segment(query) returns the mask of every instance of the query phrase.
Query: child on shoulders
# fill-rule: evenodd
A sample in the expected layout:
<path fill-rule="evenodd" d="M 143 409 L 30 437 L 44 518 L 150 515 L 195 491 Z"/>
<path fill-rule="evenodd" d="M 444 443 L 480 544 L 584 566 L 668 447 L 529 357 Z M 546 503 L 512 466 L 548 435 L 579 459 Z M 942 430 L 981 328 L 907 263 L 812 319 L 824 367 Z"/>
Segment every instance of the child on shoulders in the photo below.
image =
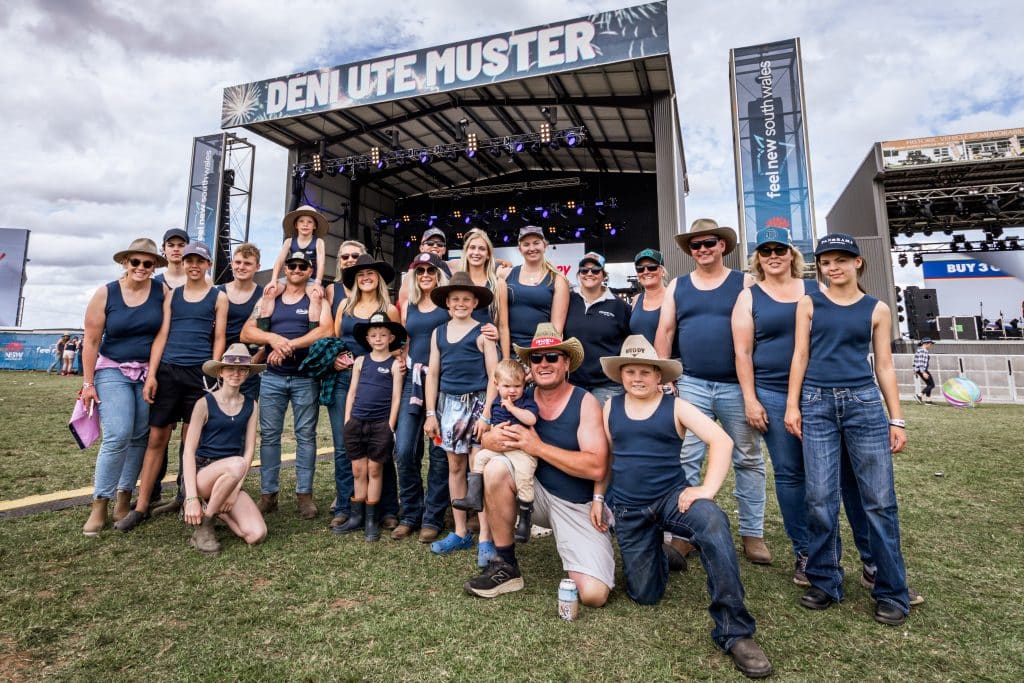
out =
<path fill-rule="evenodd" d="M 316 292 L 319 297 L 323 296 L 323 277 L 326 258 L 324 238 L 328 231 L 328 223 L 325 217 L 312 206 L 304 205 L 286 215 L 282 221 L 285 238 L 273 268 L 271 280 L 267 288 L 272 296 L 280 291 L 279 279 L 287 260 L 291 260 L 296 252 L 302 252 L 312 265 L 312 275 L 308 289 Z"/>

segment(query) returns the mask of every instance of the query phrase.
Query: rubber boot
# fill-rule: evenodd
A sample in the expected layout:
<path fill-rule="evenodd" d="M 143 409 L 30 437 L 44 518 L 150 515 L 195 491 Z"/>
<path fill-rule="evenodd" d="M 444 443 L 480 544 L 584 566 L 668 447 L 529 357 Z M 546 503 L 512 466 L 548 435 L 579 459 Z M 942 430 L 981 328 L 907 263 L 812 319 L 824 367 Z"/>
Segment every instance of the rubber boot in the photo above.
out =
<path fill-rule="evenodd" d="M 318 510 L 312 498 L 311 494 L 308 493 L 304 494 L 297 494 L 297 507 L 299 516 L 304 519 L 312 519 L 316 517 Z"/>
<path fill-rule="evenodd" d="M 257 503 L 257 507 L 261 513 L 265 515 L 278 509 L 278 492 L 268 494 L 261 494 L 260 500 Z"/>
<path fill-rule="evenodd" d="M 364 501 L 352 501 L 349 519 L 343 524 L 332 529 L 332 533 L 339 534 L 347 534 L 364 529 L 364 515 L 366 506 Z"/>
<path fill-rule="evenodd" d="M 366 504 L 365 509 L 365 528 L 364 539 L 369 542 L 379 541 L 380 536 L 380 524 L 378 518 L 378 506 L 375 504 Z"/>
<path fill-rule="evenodd" d="M 221 545 L 216 536 L 214 525 L 215 518 L 205 516 L 200 526 L 195 529 L 188 544 L 204 555 L 218 555 L 221 551 Z"/>
<path fill-rule="evenodd" d="M 514 537 L 515 542 L 525 544 L 530 540 L 531 536 L 533 503 L 518 500 L 518 521 Z"/>
<path fill-rule="evenodd" d="M 480 512 L 483 508 L 482 504 L 483 492 L 483 477 L 482 473 L 470 472 L 468 478 L 467 492 L 464 498 L 452 500 L 452 507 L 469 512 Z"/>
<path fill-rule="evenodd" d="M 116 494 L 116 500 L 112 515 L 113 522 L 119 522 L 131 509 L 131 491 L 122 491 L 118 490 Z"/>
<path fill-rule="evenodd" d="M 86 536 L 96 536 L 106 527 L 109 499 L 103 498 L 96 498 L 92 502 L 90 515 L 82 529 L 82 533 Z"/>

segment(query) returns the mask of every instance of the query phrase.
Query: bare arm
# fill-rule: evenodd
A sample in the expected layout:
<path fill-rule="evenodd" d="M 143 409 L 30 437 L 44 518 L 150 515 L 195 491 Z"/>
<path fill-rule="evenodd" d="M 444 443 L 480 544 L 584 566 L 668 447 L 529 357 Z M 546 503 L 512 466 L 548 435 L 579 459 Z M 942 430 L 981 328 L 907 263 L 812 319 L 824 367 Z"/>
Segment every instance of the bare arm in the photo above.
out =
<path fill-rule="evenodd" d="M 107 286 L 101 286 L 95 292 L 90 300 L 85 313 L 82 355 L 82 364 L 83 382 L 87 384 L 93 384 L 95 379 L 94 373 L 98 355 L 98 349 L 105 325 L 105 307 L 107 300 Z M 88 401 L 83 390 L 83 401 L 88 403 Z M 156 282 L 150 286 L 159 286 Z M 91 396 L 95 400 L 96 396 Z"/>
<path fill-rule="evenodd" d="M 440 329 L 444 333 L 446 325 L 442 325 L 431 332 L 431 348 L 429 361 L 424 383 L 424 407 L 427 414 L 423 428 L 426 435 L 432 437 L 439 434 L 439 425 L 436 415 L 429 415 L 436 412 L 438 396 L 440 366 L 441 362 L 439 350 L 437 344 L 437 335 Z"/>
<path fill-rule="evenodd" d="M 684 513 L 696 499 L 714 500 L 729 471 L 731 464 L 733 441 L 720 426 L 687 401 L 676 398 L 674 412 L 678 431 L 682 434 L 688 429 L 707 444 L 707 467 L 704 479 L 700 486 L 684 489 L 679 498 L 679 510 Z"/>
<path fill-rule="evenodd" d="M 229 301 L 226 293 L 222 291 L 218 293 L 215 306 L 215 317 L 213 343 L 212 350 L 212 359 L 221 359 L 226 347 L 226 330 Z"/>
<path fill-rule="evenodd" d="M 802 422 L 800 412 L 800 395 L 805 375 L 809 357 L 810 331 L 813 315 L 813 303 L 809 296 L 804 295 L 797 304 L 794 350 L 791 366 L 787 397 L 785 424 L 787 431 L 796 436 L 801 437 L 802 433 Z"/>
<path fill-rule="evenodd" d="M 325 252 L 325 245 L 324 240 L 316 236 L 316 249 L 317 267 L 314 276 L 316 285 L 322 285 L 326 259 Z"/>
<path fill-rule="evenodd" d="M 391 409 L 389 419 L 389 426 L 393 433 L 396 429 L 398 416 L 401 405 L 401 398 L 404 380 L 404 375 L 403 371 L 404 365 L 400 360 L 395 360 L 392 365 L 393 393 L 392 391 Z"/>
<path fill-rule="evenodd" d="M 522 424 L 528 426 L 534 426 L 537 420 L 537 416 L 529 410 L 517 406 L 510 401 L 506 401 L 504 407 Z"/>
<path fill-rule="evenodd" d="M 899 402 L 898 385 L 889 341 L 891 334 L 891 314 L 888 305 L 880 301 L 876 305 L 872 314 L 872 341 L 876 378 L 888 411 L 889 419 L 903 419 L 902 409 Z M 906 444 L 906 432 L 905 428 L 889 425 L 891 450 L 895 453 L 902 451 Z"/>
<path fill-rule="evenodd" d="M 570 293 L 568 282 L 565 277 L 558 275 L 554 281 L 554 289 L 551 310 L 551 321 L 558 331 L 564 334 L 565 324 L 568 312 L 569 305 Z"/>
<path fill-rule="evenodd" d="M 479 440 L 488 429 L 490 408 L 497 395 L 497 384 L 493 381 L 488 381 L 485 395 L 484 410 L 474 426 L 476 438 Z M 493 377 L 495 368 L 498 362 L 497 350 L 494 342 L 480 334 L 477 338 L 477 345 L 484 355 L 486 377 Z"/>
<path fill-rule="evenodd" d="M 165 293 L 163 305 L 163 320 L 161 327 L 152 344 L 148 372 L 143 389 L 143 398 L 149 403 L 153 403 L 157 389 L 157 381 L 156 376 L 158 367 L 163 354 L 169 332 L 171 313 L 171 302 L 173 297 Z"/>
<path fill-rule="evenodd" d="M 508 319 L 508 296 L 507 283 L 502 279 L 498 279 L 495 295 L 498 301 L 497 310 L 497 319 L 495 322 L 498 328 L 499 336 L 499 346 L 502 358 L 506 358 L 510 357 L 511 346 Z"/>
<path fill-rule="evenodd" d="M 661 304 L 659 320 L 654 345 L 659 357 L 664 359 L 671 358 L 673 341 L 675 337 L 677 323 L 676 318 L 675 299 L 674 295 L 677 279 L 673 279 L 667 287 Z"/>
<path fill-rule="evenodd" d="M 285 240 L 274 263 L 271 279 L 267 286 L 271 293 L 277 293 L 279 287 L 278 283 L 285 261 L 289 255 L 288 251 L 290 246 L 291 238 Z"/>
<path fill-rule="evenodd" d="M 604 434 L 609 450 L 609 463 L 607 472 L 604 478 L 594 482 L 593 497 L 590 510 L 590 520 L 592 524 L 598 531 L 606 532 L 608 528 L 605 513 L 605 504 L 604 497 L 612 476 L 611 432 L 608 424 L 611 402 L 607 401 L 603 407 L 602 420 L 604 428 Z"/>
<path fill-rule="evenodd" d="M 352 375 L 350 381 L 350 387 L 346 399 L 346 403 L 344 421 L 346 424 L 351 418 L 351 414 L 354 404 L 358 387 L 358 383 L 365 356 L 360 356 L 355 362 L 352 367 Z"/>
<path fill-rule="evenodd" d="M 202 521 L 202 509 L 198 497 L 196 458 L 196 453 L 208 416 L 207 400 L 196 401 L 185 438 L 182 460 L 182 472 L 185 488 L 184 520 L 187 525 L 199 525 Z"/>
<path fill-rule="evenodd" d="M 520 449 L 545 461 L 569 475 L 595 481 L 604 479 L 608 471 L 608 445 L 602 425 L 602 414 L 598 400 L 588 393 L 584 397 L 581 405 L 579 426 L 577 432 L 579 451 L 570 451 L 542 442 L 534 429 L 519 425 L 493 430 L 488 433 L 515 434 L 515 438 L 508 441 L 510 447 Z"/>
<path fill-rule="evenodd" d="M 752 356 L 754 345 L 754 321 L 752 315 L 752 296 L 749 289 L 744 289 L 739 295 L 732 314 L 732 329 L 737 377 L 742 390 L 747 422 L 760 432 L 766 432 L 768 419 L 764 409 L 757 398 L 754 380 L 754 370 Z"/>

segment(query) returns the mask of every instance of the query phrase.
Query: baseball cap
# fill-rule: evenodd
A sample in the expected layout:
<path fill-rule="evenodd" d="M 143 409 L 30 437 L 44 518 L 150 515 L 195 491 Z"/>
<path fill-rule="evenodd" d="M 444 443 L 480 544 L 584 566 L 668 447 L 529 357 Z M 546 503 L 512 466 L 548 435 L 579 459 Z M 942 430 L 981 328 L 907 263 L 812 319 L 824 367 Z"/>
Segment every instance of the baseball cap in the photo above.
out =
<path fill-rule="evenodd" d="M 824 253 L 831 251 L 841 251 L 849 253 L 855 256 L 860 256 L 860 250 L 858 244 L 852 236 L 844 233 L 834 233 L 826 235 L 820 239 L 814 253 L 816 257 Z"/>
<path fill-rule="evenodd" d="M 446 238 L 445 233 L 441 230 L 437 228 L 429 228 L 423 233 L 422 238 L 424 242 L 433 237 L 439 237 L 441 241 L 446 243 Z"/>
<path fill-rule="evenodd" d="M 518 239 L 520 241 L 530 235 L 536 235 L 544 239 L 544 231 L 542 227 L 531 225 L 526 225 L 521 228 L 519 232 Z"/>
<path fill-rule="evenodd" d="M 647 248 L 637 253 L 634 259 L 634 264 L 644 259 L 649 259 L 654 261 L 659 265 L 664 265 L 664 259 L 662 253 L 656 249 Z"/>
<path fill-rule="evenodd" d="M 768 227 L 757 231 L 755 249 L 760 247 L 765 244 L 776 243 L 791 247 L 793 246 L 789 229 L 778 227 Z"/>
<path fill-rule="evenodd" d="M 190 255 L 197 255 L 209 262 L 212 262 L 212 260 L 209 249 L 204 243 L 201 242 L 191 243 L 186 246 L 182 253 L 182 259 Z"/>
<path fill-rule="evenodd" d="M 191 242 L 188 234 L 185 230 L 178 228 L 171 228 L 164 233 L 162 243 L 166 243 L 169 239 L 177 237 L 183 239 L 187 243 Z"/>
<path fill-rule="evenodd" d="M 586 263 L 594 263 L 603 269 L 605 265 L 605 257 L 598 253 L 593 251 L 585 253 L 578 265 L 582 266 Z"/>
<path fill-rule="evenodd" d="M 286 259 L 285 263 L 300 261 L 311 265 L 311 261 L 303 251 L 295 251 Z"/>
<path fill-rule="evenodd" d="M 444 270 L 446 265 L 435 253 L 424 252 L 416 255 L 410 264 L 408 269 L 412 270 L 419 266 L 424 265 L 431 266 L 440 270 Z"/>

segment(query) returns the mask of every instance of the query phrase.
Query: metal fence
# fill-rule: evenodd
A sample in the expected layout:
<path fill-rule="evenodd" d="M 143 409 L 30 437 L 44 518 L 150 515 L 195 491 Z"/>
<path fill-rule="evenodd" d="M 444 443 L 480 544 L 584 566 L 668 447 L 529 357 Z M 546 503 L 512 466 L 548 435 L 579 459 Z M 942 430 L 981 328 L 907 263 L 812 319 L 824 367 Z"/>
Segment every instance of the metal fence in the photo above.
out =
<path fill-rule="evenodd" d="M 984 402 L 995 403 L 1024 403 L 1024 355 L 933 354 L 930 360 L 930 369 L 936 384 L 936 392 L 941 393 L 941 385 L 952 377 L 963 376 L 978 384 Z M 894 354 L 894 360 L 901 398 L 911 399 L 924 385 L 913 373 L 913 354 Z"/>

